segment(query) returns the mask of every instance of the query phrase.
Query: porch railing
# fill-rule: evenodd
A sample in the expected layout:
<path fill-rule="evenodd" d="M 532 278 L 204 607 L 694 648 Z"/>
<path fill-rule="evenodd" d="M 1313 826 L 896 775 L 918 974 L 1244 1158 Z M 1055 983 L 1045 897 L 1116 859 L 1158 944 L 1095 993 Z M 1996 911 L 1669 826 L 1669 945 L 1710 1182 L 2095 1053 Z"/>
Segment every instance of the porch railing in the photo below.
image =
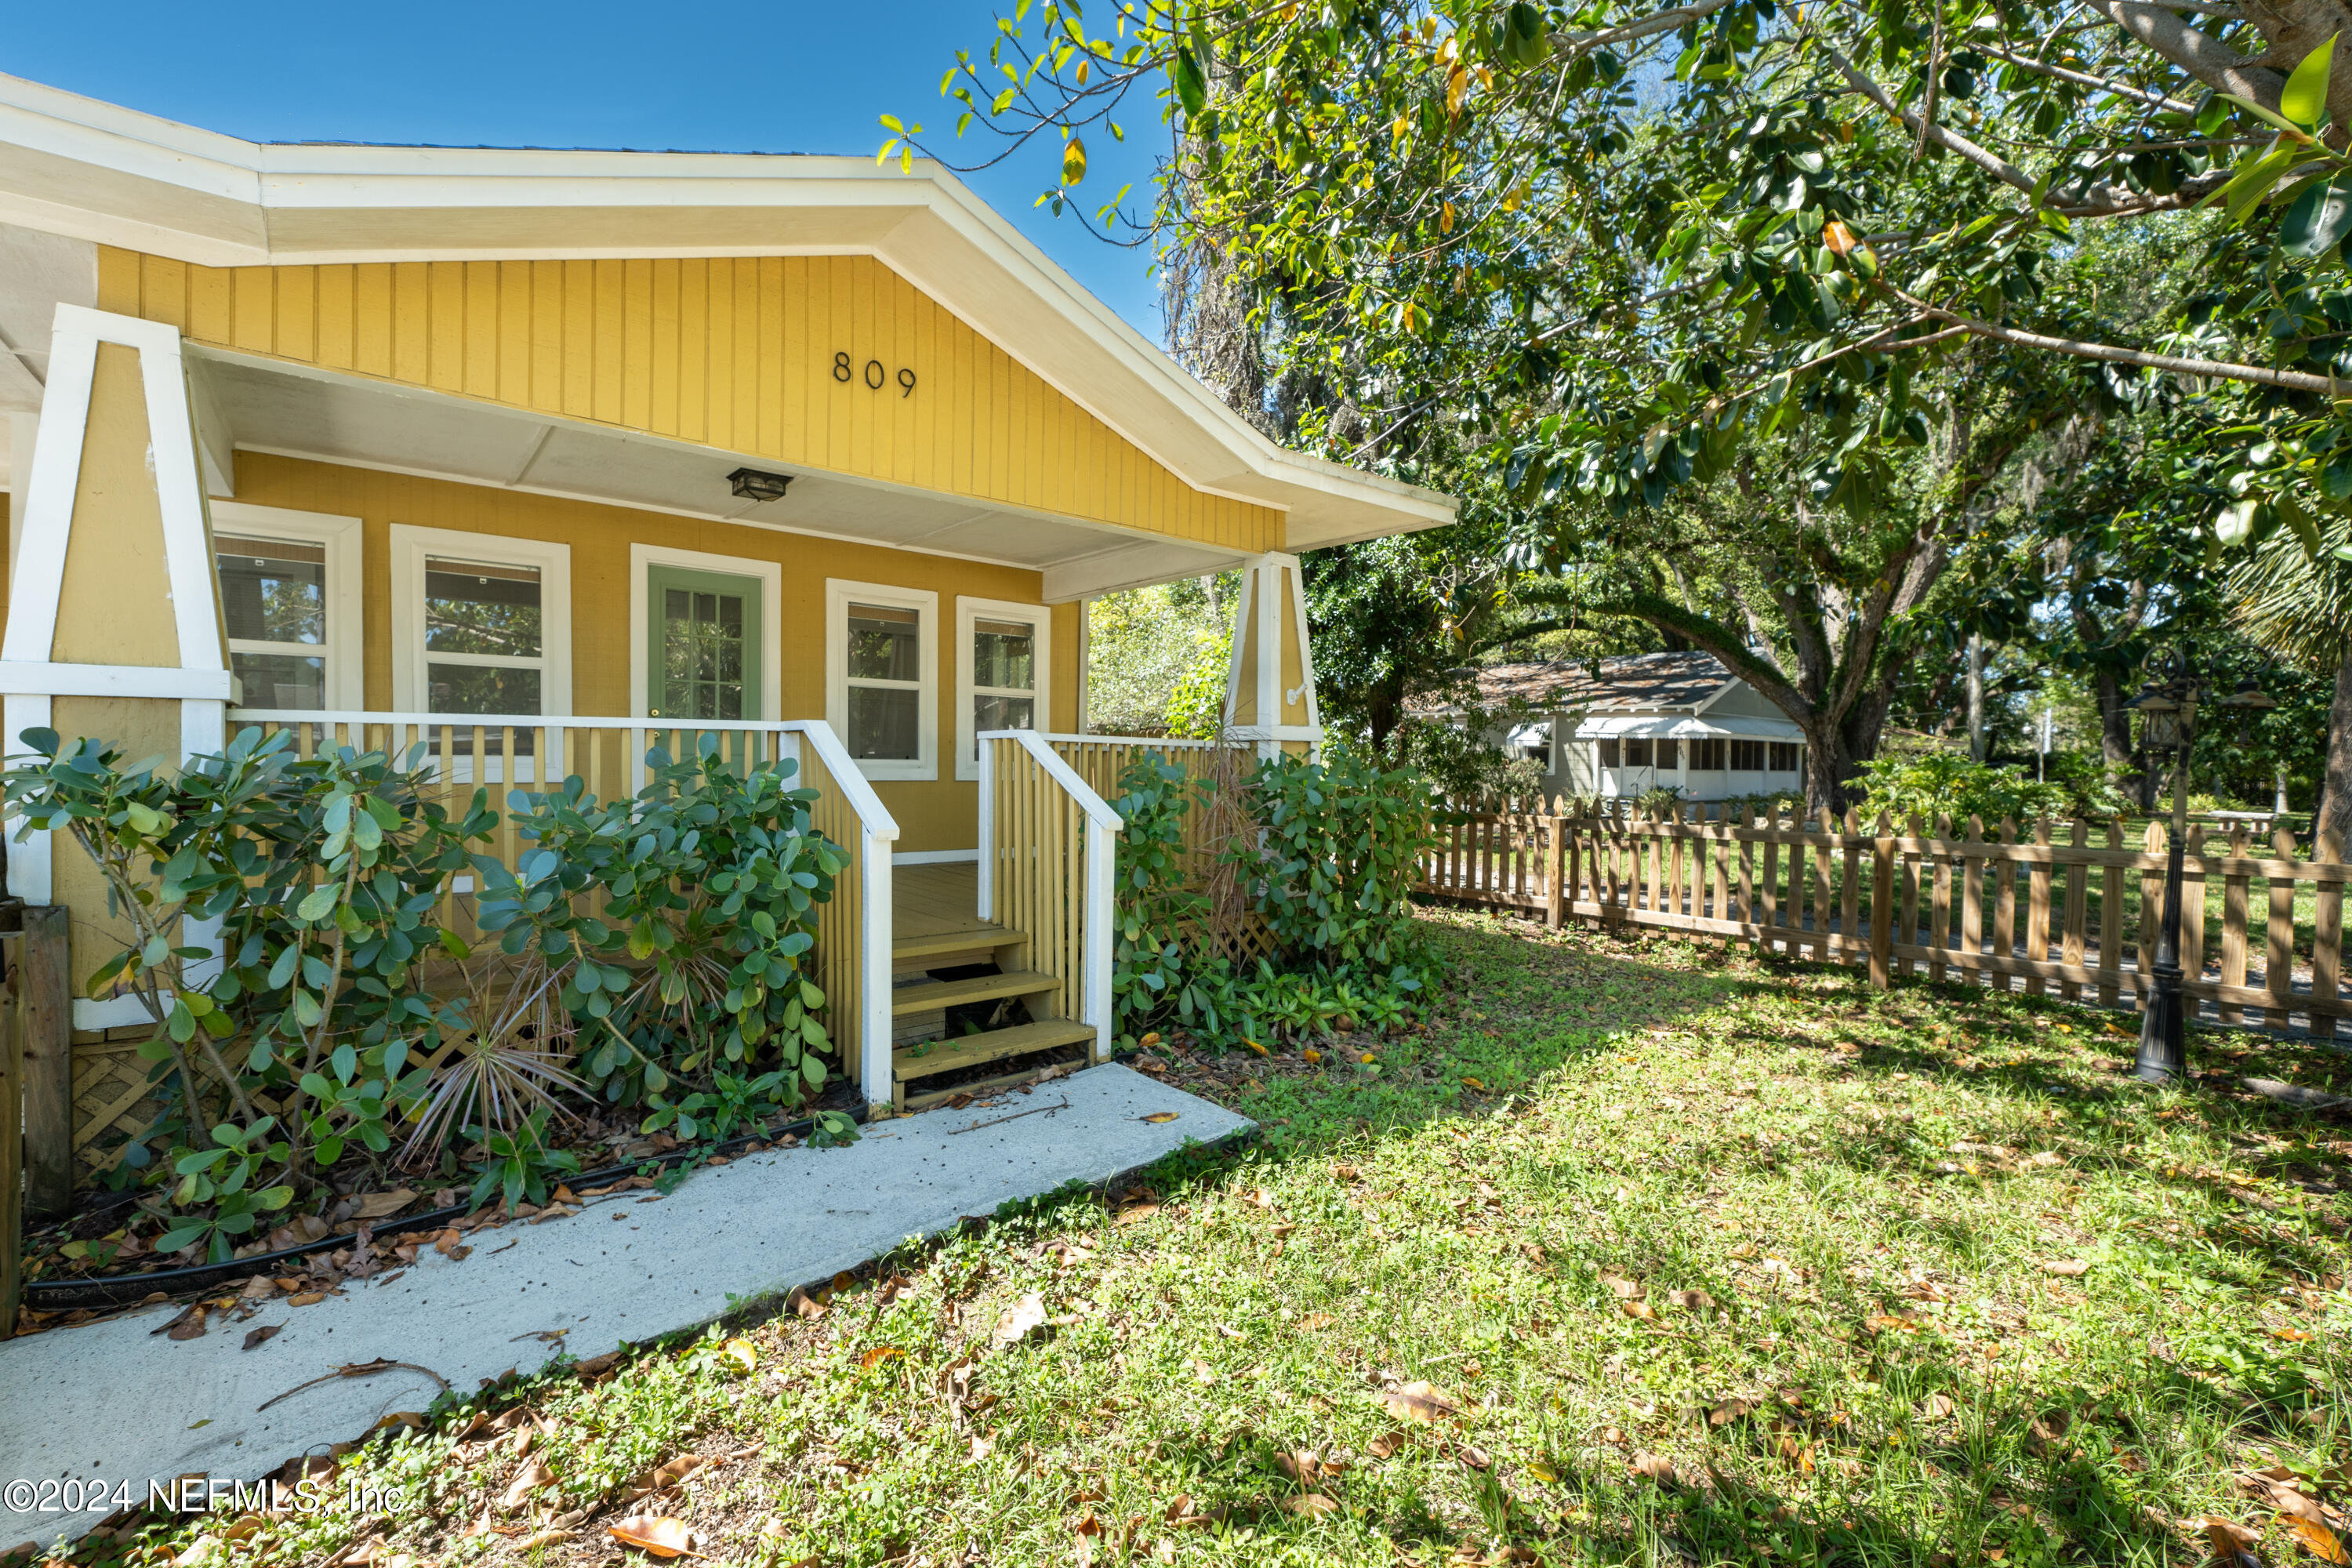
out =
<path fill-rule="evenodd" d="M 1108 1058 L 1115 1022 L 1111 985 L 1118 922 L 1114 910 L 1115 838 L 1123 829 L 1122 818 L 1045 738 L 1031 731 L 982 731 L 979 815 L 978 914 L 1029 939 L 1032 964 L 1058 977 L 1058 1015 L 1094 1026 L 1093 1060 Z"/>
<path fill-rule="evenodd" d="M 717 736 L 722 755 L 739 768 L 795 761 L 795 785 L 817 791 L 811 825 L 849 853 L 850 863 L 818 911 L 814 963 L 817 984 L 826 994 L 828 1024 L 844 1065 L 870 1102 L 890 1100 L 891 846 L 899 836 L 897 824 L 827 723 L 820 720 L 670 725 L 624 718 L 314 711 L 232 709 L 227 719 L 230 733 L 245 726 L 293 732 L 299 755 L 342 744 L 408 758 L 432 776 L 430 790 L 452 812 L 463 810 L 476 788 L 487 788 L 501 816 L 487 852 L 512 868 L 524 847 L 504 800 L 511 789 L 543 790 L 576 774 L 598 799 L 627 798 L 651 780 L 646 754 L 657 744 L 675 756 L 693 754 L 702 735 Z M 444 923 L 462 924 L 471 879 L 460 878 L 445 892 Z"/>

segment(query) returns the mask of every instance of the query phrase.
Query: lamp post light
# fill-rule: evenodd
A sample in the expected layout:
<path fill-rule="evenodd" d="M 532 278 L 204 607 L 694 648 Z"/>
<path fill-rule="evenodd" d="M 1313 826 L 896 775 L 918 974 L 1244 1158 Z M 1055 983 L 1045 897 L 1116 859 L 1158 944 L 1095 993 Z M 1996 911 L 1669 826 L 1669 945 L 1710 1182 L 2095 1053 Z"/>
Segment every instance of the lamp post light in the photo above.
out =
<path fill-rule="evenodd" d="M 2170 761 L 2173 772 L 2173 795 L 2161 922 L 2137 1049 L 2135 1075 L 2145 1083 L 2164 1084 L 2187 1079 L 2183 975 L 2179 961 L 2189 770 L 2204 680 L 2192 670 L 2189 653 L 2178 649 L 2127 707 L 2141 716 L 2143 743 L 2154 762 Z M 2249 679 L 2215 704 L 2246 722 L 2276 704 Z"/>

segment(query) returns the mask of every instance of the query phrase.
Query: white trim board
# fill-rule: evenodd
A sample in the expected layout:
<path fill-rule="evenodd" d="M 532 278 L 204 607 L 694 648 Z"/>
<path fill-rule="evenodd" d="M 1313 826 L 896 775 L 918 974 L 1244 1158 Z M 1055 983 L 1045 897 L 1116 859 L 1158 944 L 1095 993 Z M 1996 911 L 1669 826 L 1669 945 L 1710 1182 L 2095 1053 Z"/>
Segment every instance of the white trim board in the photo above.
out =
<path fill-rule="evenodd" d="M 631 542 L 629 553 L 629 712 L 646 716 L 648 709 L 650 609 L 647 595 L 647 575 L 651 567 L 665 565 L 757 579 L 761 589 L 759 721 L 774 721 L 781 720 L 781 639 L 782 571 L 782 563 Z"/>
<path fill-rule="evenodd" d="M 976 847 L 969 849 L 923 851 L 894 853 L 891 858 L 894 866 L 907 866 L 949 864 L 972 864 L 978 862 L 980 851 Z"/>

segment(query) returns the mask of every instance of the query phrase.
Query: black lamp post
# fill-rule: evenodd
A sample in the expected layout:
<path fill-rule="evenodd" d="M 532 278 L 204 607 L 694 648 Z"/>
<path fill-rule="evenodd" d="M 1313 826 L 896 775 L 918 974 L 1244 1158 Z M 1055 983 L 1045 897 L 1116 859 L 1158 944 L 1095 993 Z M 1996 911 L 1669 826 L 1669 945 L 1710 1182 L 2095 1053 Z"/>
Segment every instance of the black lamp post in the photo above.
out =
<path fill-rule="evenodd" d="M 2143 742 L 2153 763 L 2172 763 L 2173 794 L 2162 918 L 2137 1055 L 2136 1077 L 2152 1084 L 2168 1083 L 2187 1078 L 2183 977 L 2179 959 L 2189 768 L 2204 680 L 2192 670 L 2188 649 L 2178 649 L 2127 707 L 2141 715 Z M 2249 679 L 2215 704 L 2247 721 L 2276 704 Z"/>

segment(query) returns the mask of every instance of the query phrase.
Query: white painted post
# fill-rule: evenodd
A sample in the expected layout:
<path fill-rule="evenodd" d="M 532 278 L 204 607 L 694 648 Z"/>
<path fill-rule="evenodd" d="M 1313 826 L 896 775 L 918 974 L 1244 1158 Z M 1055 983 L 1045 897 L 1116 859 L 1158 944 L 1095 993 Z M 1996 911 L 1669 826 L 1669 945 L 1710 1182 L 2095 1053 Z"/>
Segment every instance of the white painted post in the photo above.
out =
<path fill-rule="evenodd" d="M 889 1105 L 894 1088 L 892 990 L 894 923 L 891 846 L 896 837 L 895 824 L 887 838 L 869 825 L 860 826 L 862 891 L 861 923 L 861 1089 L 869 1105 Z"/>
<path fill-rule="evenodd" d="M 1086 895 L 1084 1019 L 1095 1026 L 1096 1038 L 1090 1059 L 1097 1064 L 1109 1058 L 1117 1019 L 1112 990 L 1117 923 L 1114 901 L 1116 868 L 1113 831 L 1089 815 L 1087 830 L 1087 881 Z"/>
<path fill-rule="evenodd" d="M 978 784 L 978 857 L 976 871 L 976 918 L 986 921 L 993 919 L 993 878 L 998 852 L 994 836 L 993 784 L 997 763 L 996 743 L 992 737 L 982 736 L 978 741 L 980 762 Z"/>

